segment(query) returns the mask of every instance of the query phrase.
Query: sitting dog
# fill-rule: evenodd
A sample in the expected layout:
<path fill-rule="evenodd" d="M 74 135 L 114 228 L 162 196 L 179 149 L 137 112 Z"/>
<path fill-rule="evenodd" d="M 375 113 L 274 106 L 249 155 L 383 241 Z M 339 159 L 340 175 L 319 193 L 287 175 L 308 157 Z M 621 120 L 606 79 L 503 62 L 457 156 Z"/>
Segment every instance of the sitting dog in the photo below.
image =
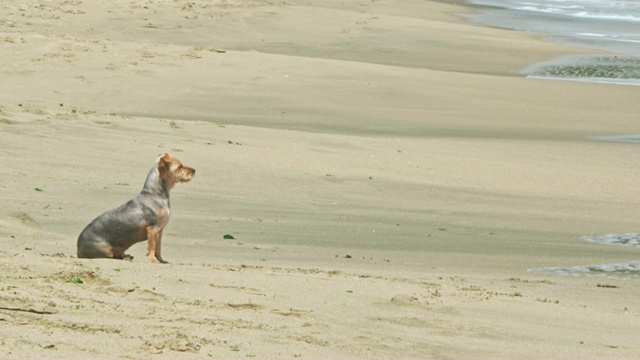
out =
<path fill-rule="evenodd" d="M 136 197 L 119 207 L 108 211 L 99 216 L 86 226 L 79 236 L 77 244 L 77 257 L 82 258 L 99 258 L 132 259 L 131 255 L 124 252 L 135 243 L 148 240 L 147 256 L 152 263 L 168 263 L 161 257 L 161 243 L 162 233 L 170 218 L 170 203 L 169 192 L 177 182 L 189 182 L 195 174 L 195 169 L 183 166 L 180 160 L 165 153 L 158 157 L 155 165 L 149 172 L 142 190 Z"/>

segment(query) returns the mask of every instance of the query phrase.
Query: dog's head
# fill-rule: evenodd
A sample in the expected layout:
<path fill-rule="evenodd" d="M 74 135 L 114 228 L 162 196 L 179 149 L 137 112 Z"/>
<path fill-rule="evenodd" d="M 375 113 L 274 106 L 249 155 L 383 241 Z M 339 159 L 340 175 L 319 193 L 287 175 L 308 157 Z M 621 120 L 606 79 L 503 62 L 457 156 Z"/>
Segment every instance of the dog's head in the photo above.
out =
<path fill-rule="evenodd" d="M 195 169 L 184 166 L 179 159 L 166 153 L 164 153 L 158 157 L 156 164 L 160 178 L 162 178 L 169 189 L 178 182 L 187 182 L 191 180 L 195 174 Z"/>

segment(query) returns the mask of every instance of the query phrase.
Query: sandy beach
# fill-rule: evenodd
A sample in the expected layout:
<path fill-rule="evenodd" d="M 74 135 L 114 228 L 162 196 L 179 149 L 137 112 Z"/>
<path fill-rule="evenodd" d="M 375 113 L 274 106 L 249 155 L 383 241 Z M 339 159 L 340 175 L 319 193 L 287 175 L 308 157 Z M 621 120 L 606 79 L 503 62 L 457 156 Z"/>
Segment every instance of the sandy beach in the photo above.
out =
<path fill-rule="evenodd" d="M 583 235 L 639 232 L 637 212 L 640 199 L 638 145 L 591 140 L 591 136 L 637 134 L 639 87 L 528 79 L 518 74 L 525 66 L 560 55 L 594 51 L 557 45 L 526 34 L 470 23 L 457 15 L 478 10 L 459 2 L 362 0 L 256 1 L 10 1 L 0 1 L 0 143 L 4 160 L 0 184 L 0 357 L 10 359 L 286 358 L 501 359 L 632 359 L 640 352 L 640 281 L 603 277 L 564 277 L 530 271 L 537 268 L 617 263 L 640 260 L 638 248 L 599 245 L 580 240 Z M 158 154 L 167 151 L 198 171 L 193 180 L 172 190 L 172 215 L 163 239 L 163 256 L 170 264 L 148 264 L 144 242 L 130 248 L 134 261 L 76 259 L 77 235 L 95 216 L 136 196 Z"/>

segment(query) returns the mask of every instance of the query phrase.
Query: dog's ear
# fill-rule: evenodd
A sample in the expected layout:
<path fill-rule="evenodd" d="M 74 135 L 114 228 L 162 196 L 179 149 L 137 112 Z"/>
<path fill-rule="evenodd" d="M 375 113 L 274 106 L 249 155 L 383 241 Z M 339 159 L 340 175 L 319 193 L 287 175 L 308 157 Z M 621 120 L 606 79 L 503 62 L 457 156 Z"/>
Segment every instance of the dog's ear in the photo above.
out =
<path fill-rule="evenodd" d="M 169 169 L 171 165 L 171 156 L 166 153 L 162 153 L 164 154 L 160 155 L 157 161 L 157 167 L 160 172 L 163 173 Z"/>
<path fill-rule="evenodd" d="M 157 159 L 157 163 L 159 164 L 164 162 L 165 163 L 170 163 L 172 160 L 171 156 L 167 153 L 163 153 L 159 155 Z"/>

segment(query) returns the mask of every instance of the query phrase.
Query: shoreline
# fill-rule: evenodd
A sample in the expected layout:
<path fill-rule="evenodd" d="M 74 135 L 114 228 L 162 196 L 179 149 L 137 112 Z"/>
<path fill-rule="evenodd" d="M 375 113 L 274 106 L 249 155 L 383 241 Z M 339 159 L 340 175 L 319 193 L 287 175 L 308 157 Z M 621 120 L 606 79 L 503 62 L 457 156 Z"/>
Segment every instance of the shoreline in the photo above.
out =
<path fill-rule="evenodd" d="M 5 80 L 0 98 L 0 145 L 6 160 L 0 176 L 0 321 L 0 343 L 8 358 L 347 358 L 526 358 L 534 354 L 550 358 L 629 358 L 637 355 L 638 282 L 618 279 L 572 278 L 529 272 L 534 268 L 637 261 L 638 250 L 590 243 L 579 237 L 631 233 L 637 228 L 637 149 L 632 145 L 589 140 L 593 136 L 637 131 L 637 89 L 603 85 L 539 81 L 514 75 L 520 65 L 569 49 L 525 34 L 472 24 L 451 14 L 459 7 L 420 0 L 396 3 L 314 0 L 297 6 L 259 1 L 122 4 L 100 2 L 23 4 L 17 1 L 0 2 L 0 72 Z M 157 154 L 167 151 L 198 171 L 193 180 L 172 189 L 172 215 L 161 244 L 166 266 L 146 262 L 144 242 L 131 247 L 132 261 L 75 259 L 76 236 L 93 217 L 136 196 Z"/>
<path fill-rule="evenodd" d="M 471 4 L 485 10 L 480 12 L 464 16 L 469 21 L 483 25 L 487 25 L 535 35 L 551 43 L 576 47 L 582 50 L 569 54 L 562 54 L 546 60 L 537 62 L 522 69 L 521 73 L 530 78 L 535 78 L 565 81 L 579 81 L 597 84 L 629 85 L 640 86 L 640 64 L 637 60 L 637 54 L 640 49 L 633 47 L 637 41 L 629 40 L 627 47 L 621 47 L 620 42 L 614 41 L 594 40 L 597 34 L 593 34 L 591 38 L 586 38 L 580 33 L 574 33 L 579 29 L 567 30 L 546 30 L 562 23 L 552 15 L 548 16 L 542 11 L 517 11 L 509 8 L 479 4 Z M 606 27 L 598 28 L 598 23 L 590 24 L 604 33 L 611 30 Z M 624 33 L 629 31 L 624 27 L 618 30 Z M 567 21 L 576 21 L 576 18 L 568 18 Z M 540 24 L 548 24 L 547 29 Z M 601 38 L 608 38 L 605 34 Z M 595 9 L 589 10 L 598 13 Z"/>

